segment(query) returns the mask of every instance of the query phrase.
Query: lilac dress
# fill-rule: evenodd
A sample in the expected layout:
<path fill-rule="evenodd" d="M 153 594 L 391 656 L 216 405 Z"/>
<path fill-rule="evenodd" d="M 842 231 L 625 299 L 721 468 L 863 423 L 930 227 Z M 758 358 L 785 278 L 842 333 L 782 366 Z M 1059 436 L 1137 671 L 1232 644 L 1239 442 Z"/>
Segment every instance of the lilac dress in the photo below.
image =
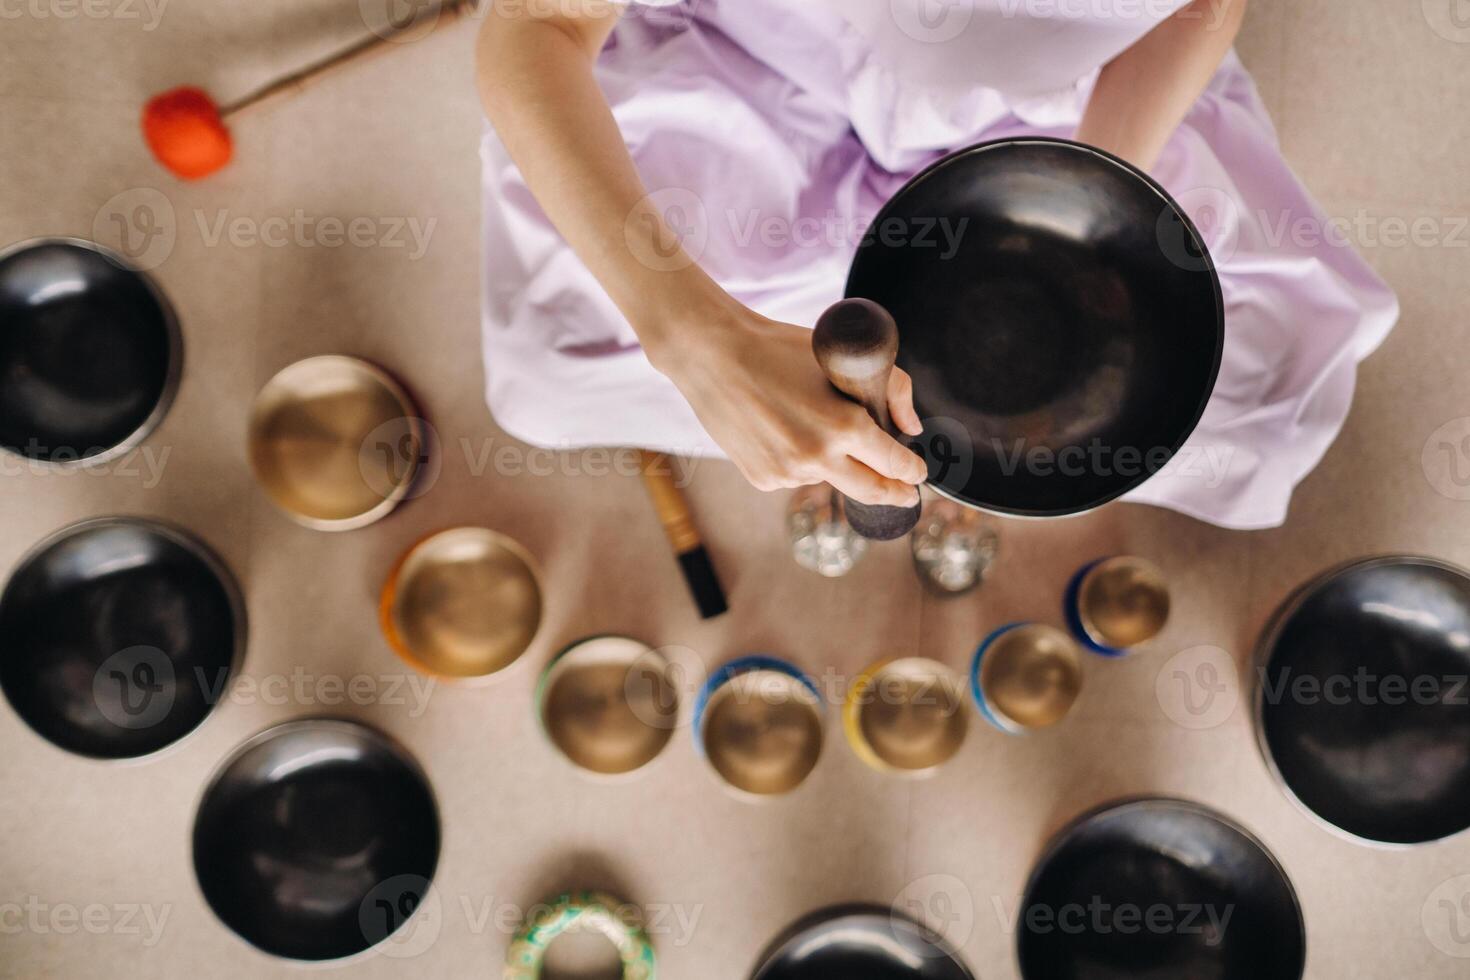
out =
<path fill-rule="evenodd" d="M 1025 134 L 1073 135 L 1098 69 L 1183 4 L 1184 0 L 661 0 L 632 4 L 599 61 L 599 77 L 644 182 L 691 255 L 736 298 L 766 316 L 806 325 L 841 294 L 852 255 L 877 210 L 911 175 L 949 150 L 986 140 Z M 1397 319 L 1396 297 L 1340 236 L 1292 234 L 1292 228 L 1323 227 L 1324 216 L 1281 157 L 1274 131 L 1250 78 L 1232 52 L 1169 142 L 1152 172 L 1200 227 L 1219 269 L 1226 311 L 1225 354 L 1214 395 L 1193 437 L 1173 462 L 1123 499 L 1170 508 L 1229 528 L 1269 527 L 1283 522 L 1293 488 L 1320 460 L 1348 413 L 1358 363 L 1378 346 Z M 493 131 L 484 139 L 485 269 L 483 325 L 488 404 L 506 432 L 543 446 L 635 445 L 694 455 L 722 455 L 673 384 L 649 366 L 629 325 L 544 217 Z"/>

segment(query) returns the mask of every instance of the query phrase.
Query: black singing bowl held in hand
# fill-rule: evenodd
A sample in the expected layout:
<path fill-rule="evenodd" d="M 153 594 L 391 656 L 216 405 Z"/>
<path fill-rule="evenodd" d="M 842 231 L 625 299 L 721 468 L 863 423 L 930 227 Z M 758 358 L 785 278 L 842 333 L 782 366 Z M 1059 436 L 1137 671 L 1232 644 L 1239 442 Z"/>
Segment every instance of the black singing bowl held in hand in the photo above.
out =
<path fill-rule="evenodd" d="M 42 542 L 23 559 L 0 595 L 0 689 L 22 719 L 42 736 L 70 752 L 101 759 L 133 758 L 160 750 L 195 729 L 227 692 L 245 645 L 245 613 L 234 579 L 218 558 L 196 539 L 167 525 L 136 518 L 102 518 L 67 527 Z"/>
<path fill-rule="evenodd" d="M 172 308 L 150 278 L 100 246 L 77 240 L 48 239 L 22 243 L 0 252 L 0 448 L 43 463 L 98 463 L 125 453 L 142 441 L 160 422 L 171 404 L 181 371 L 182 341 Z"/>
<path fill-rule="evenodd" d="M 1265 631 L 1257 655 L 1256 721 L 1258 738 L 1268 762 L 1293 797 L 1329 825 L 1354 838 L 1377 843 L 1410 844 L 1439 840 L 1470 827 L 1470 600 L 1470 573 L 1428 557 L 1388 556 L 1362 560 L 1332 570 L 1300 587 L 1283 605 Z"/>
<path fill-rule="evenodd" d="M 751 980 L 975 980 L 953 949 L 940 938 L 891 908 L 858 904 L 825 909 L 799 920 L 768 947 Z"/>
<path fill-rule="evenodd" d="M 1019 914 L 1018 955 L 1022 977 L 1031 980 L 1300 980 L 1306 961 L 1304 924 L 1294 890 L 1281 867 L 1258 840 L 1224 817 L 1198 804 L 1172 799 L 1140 799 L 1107 806 L 1080 817 L 1054 839 L 1032 873 Z"/>
<path fill-rule="evenodd" d="M 926 433 L 910 443 L 928 461 L 931 486 L 963 503 L 998 513 L 1040 517 L 1059 516 L 1090 510 L 1140 485 L 1168 461 L 1193 431 L 1213 390 L 1223 346 L 1223 308 L 1218 278 L 1202 239 L 1187 217 L 1160 186 L 1136 168 L 1104 152 L 1065 140 L 1030 137 L 986 143 L 954 153 L 913 178 L 879 213 L 853 260 L 845 295 L 873 300 L 891 312 L 899 328 L 898 366 L 912 375 L 916 406 Z"/>
<path fill-rule="evenodd" d="M 249 739 L 226 760 L 205 791 L 194 825 L 193 856 L 196 875 L 206 900 L 219 918 L 247 942 L 274 956 L 304 961 L 334 960 L 361 953 L 401 929 L 428 893 L 441 848 L 438 810 L 425 775 L 407 751 L 381 733 L 354 722 L 312 718 L 280 725 Z"/>

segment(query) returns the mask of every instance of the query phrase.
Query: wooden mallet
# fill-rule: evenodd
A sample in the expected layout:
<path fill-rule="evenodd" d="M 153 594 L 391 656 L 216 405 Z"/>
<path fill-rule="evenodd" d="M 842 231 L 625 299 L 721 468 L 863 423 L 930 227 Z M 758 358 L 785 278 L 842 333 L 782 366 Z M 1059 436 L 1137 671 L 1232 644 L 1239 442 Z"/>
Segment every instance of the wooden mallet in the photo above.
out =
<path fill-rule="evenodd" d="M 894 431 L 887 405 L 887 389 L 898 351 L 898 329 L 892 317 L 880 304 L 859 297 L 836 302 L 821 315 L 813 331 L 812 341 L 815 357 L 831 384 L 849 398 L 864 406 L 875 423 L 891 435 Z M 875 540 L 892 540 L 910 532 L 920 518 L 920 502 L 908 507 L 866 504 L 843 496 L 849 525 L 861 536 Z"/>
<path fill-rule="evenodd" d="M 156 159 L 176 176 L 188 180 L 202 179 L 227 165 L 233 156 L 233 142 L 227 123 L 251 109 L 300 92 L 327 75 L 390 49 L 402 38 L 402 32 L 382 34 L 375 33 L 326 58 L 272 82 L 247 95 L 221 107 L 202 89 L 191 86 L 179 87 L 154 96 L 144 106 L 141 123 L 144 139 Z M 441 0 L 431 32 L 441 30 L 474 9 L 476 0 Z"/>

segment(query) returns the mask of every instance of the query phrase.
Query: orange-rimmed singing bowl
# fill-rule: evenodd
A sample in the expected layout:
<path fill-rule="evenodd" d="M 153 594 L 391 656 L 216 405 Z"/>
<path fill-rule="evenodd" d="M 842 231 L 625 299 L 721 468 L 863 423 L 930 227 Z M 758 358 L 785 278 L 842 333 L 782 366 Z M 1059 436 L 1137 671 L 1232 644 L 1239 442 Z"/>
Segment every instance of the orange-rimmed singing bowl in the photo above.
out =
<path fill-rule="evenodd" d="M 508 667 L 528 649 L 539 628 L 542 612 L 542 594 L 533 559 L 520 544 L 497 532 L 481 527 L 458 527 L 435 533 L 412 547 L 394 568 L 383 588 L 380 605 L 380 622 L 387 641 L 402 658 L 422 672 L 449 679 L 469 679 L 487 676 Z"/>

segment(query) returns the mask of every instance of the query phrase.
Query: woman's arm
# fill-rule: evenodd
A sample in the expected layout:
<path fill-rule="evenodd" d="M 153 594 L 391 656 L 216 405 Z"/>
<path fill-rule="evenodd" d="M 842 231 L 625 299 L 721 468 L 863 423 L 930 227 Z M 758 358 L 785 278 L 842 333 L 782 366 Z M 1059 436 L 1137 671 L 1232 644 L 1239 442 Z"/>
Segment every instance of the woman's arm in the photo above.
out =
<path fill-rule="evenodd" d="M 1102 68 L 1077 133 L 1078 140 L 1106 150 L 1145 170 L 1152 168 L 1169 137 L 1201 93 L 1236 39 L 1247 0 L 1193 0 Z"/>
<path fill-rule="evenodd" d="M 544 211 L 634 327 L 651 363 L 675 382 L 709 432 L 753 484 L 764 491 L 826 481 L 852 497 L 870 503 L 909 504 L 926 474 L 924 462 L 872 423 L 864 410 L 835 393 L 815 363 L 808 329 L 762 318 L 730 297 L 681 250 L 678 238 L 651 204 L 593 72 L 594 62 L 623 8 L 606 0 L 584 0 L 582 4 L 494 3 L 480 34 L 477 61 L 478 85 L 488 116 Z M 889 395 L 891 416 L 903 432 L 919 433 L 907 376 L 897 370 Z M 556 6 L 580 9 L 580 13 L 550 12 Z"/>

